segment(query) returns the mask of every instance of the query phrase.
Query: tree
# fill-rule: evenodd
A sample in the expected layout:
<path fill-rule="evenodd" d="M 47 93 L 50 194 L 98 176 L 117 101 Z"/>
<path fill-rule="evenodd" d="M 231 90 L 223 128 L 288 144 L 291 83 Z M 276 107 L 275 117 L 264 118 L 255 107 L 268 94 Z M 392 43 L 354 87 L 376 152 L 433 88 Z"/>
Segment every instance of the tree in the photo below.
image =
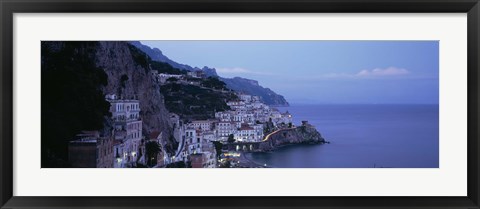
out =
<path fill-rule="evenodd" d="M 289 121 L 288 128 L 292 128 L 292 123 L 290 122 Z"/>
<path fill-rule="evenodd" d="M 174 82 L 178 81 L 178 79 L 174 77 L 171 77 L 166 80 L 166 81 L 170 82 Z"/>
<path fill-rule="evenodd" d="M 157 71 L 158 73 L 162 73 L 180 75 L 186 75 L 187 73 L 187 71 L 172 67 L 170 64 L 164 62 L 160 62 L 152 60 L 151 59 L 150 64 L 151 69 Z"/>
<path fill-rule="evenodd" d="M 221 142 L 217 141 L 213 141 L 213 143 L 215 147 L 216 153 L 216 157 L 219 158 L 222 153 L 222 149 L 223 145 Z"/>
<path fill-rule="evenodd" d="M 222 89 L 226 88 L 226 84 L 222 81 L 215 77 L 209 77 L 205 79 L 204 79 L 201 84 L 206 87 L 209 88 L 218 89 Z"/>
<path fill-rule="evenodd" d="M 232 135 L 231 133 L 228 137 L 228 138 L 227 142 L 230 143 L 234 143 L 235 141 L 233 133 Z"/>
<path fill-rule="evenodd" d="M 145 145 L 147 161 L 147 165 L 150 166 L 157 164 L 153 162 L 156 162 L 157 156 L 160 152 L 161 151 L 160 146 L 157 142 L 153 141 L 150 141 L 145 144 Z"/>

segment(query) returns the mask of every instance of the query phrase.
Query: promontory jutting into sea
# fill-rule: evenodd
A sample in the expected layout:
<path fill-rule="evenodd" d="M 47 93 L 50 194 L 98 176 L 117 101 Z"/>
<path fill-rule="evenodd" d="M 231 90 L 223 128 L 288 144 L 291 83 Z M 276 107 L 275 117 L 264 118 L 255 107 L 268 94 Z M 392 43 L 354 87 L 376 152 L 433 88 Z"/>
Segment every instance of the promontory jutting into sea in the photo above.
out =
<path fill-rule="evenodd" d="M 393 41 L 375 42 L 308 41 L 307 43 L 291 41 L 153 41 L 147 42 L 103 41 L 42 41 L 41 86 L 42 168 L 264 168 L 438 168 L 438 42 L 404 44 Z M 216 67 L 194 67 L 174 61 L 162 53 L 166 52 L 183 62 L 210 63 Z M 340 62 L 339 54 L 348 55 L 350 62 Z M 367 68 L 367 66 L 388 65 L 384 68 Z M 230 64 L 243 67 L 222 67 Z M 317 69 L 340 69 L 335 71 Z"/>

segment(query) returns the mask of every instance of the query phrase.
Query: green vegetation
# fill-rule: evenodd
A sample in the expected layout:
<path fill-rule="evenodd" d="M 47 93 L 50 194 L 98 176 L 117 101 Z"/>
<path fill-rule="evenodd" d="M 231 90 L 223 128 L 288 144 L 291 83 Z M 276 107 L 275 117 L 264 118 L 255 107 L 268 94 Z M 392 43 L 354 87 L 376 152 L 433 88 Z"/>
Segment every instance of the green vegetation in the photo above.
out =
<path fill-rule="evenodd" d="M 222 149 L 223 145 L 221 142 L 217 141 L 213 141 L 214 146 L 215 146 L 217 160 L 219 158 L 222 153 Z"/>
<path fill-rule="evenodd" d="M 191 82 L 200 83 L 202 87 L 195 85 L 177 84 L 178 78 L 170 78 L 166 80 L 169 82 L 161 87 L 161 92 L 164 97 L 165 105 L 169 111 L 177 114 L 186 119 L 204 119 L 213 118 L 215 111 L 224 111 L 230 109 L 226 102 L 226 101 L 239 99 L 233 92 L 230 92 L 225 83 L 216 77 L 200 78 L 194 78 L 189 76 L 185 76 L 185 81 Z M 186 75 L 188 71 L 178 69 L 173 67 L 168 63 L 153 61 L 150 57 L 133 45 L 129 45 L 133 60 L 146 69 L 150 69 L 162 73 L 182 75 Z M 226 90 L 228 93 L 221 92 L 217 90 Z"/>
<path fill-rule="evenodd" d="M 170 77 L 172 78 L 168 78 L 166 81 L 170 82 L 174 82 L 178 81 L 178 79 L 174 77 Z"/>
<path fill-rule="evenodd" d="M 139 49 L 136 47 L 130 44 L 127 46 L 129 46 L 130 52 L 134 61 L 145 69 L 148 69 L 149 65 L 151 61 L 151 58 Z"/>
<path fill-rule="evenodd" d="M 187 71 L 186 70 L 182 70 L 172 67 L 170 64 L 162 62 L 155 61 L 151 60 L 150 63 L 152 70 L 156 70 L 159 73 L 173 74 L 182 75 L 186 75 L 187 73 Z"/>
<path fill-rule="evenodd" d="M 274 131 L 275 131 L 275 127 L 271 119 L 271 117 L 268 122 L 264 123 L 264 135 L 266 135 Z"/>
<path fill-rule="evenodd" d="M 110 105 L 104 98 L 101 88 L 107 85 L 107 76 L 103 70 L 96 67 L 94 61 L 95 49 L 98 43 L 94 42 L 77 42 L 71 41 L 67 42 L 41 42 L 41 93 L 42 97 L 41 102 L 41 144 L 42 148 L 41 167 L 68 167 L 68 157 L 67 153 L 68 147 L 68 142 L 73 139 L 76 134 L 83 130 L 99 130 L 103 129 L 104 125 L 105 116 L 110 116 L 109 109 Z"/>
<path fill-rule="evenodd" d="M 234 139 L 234 135 L 232 134 L 231 133 L 228 137 L 227 142 L 229 143 L 233 143 L 237 140 Z"/>
<path fill-rule="evenodd" d="M 177 114 L 186 119 L 203 119 L 214 118 L 214 111 L 224 111 L 230 109 L 226 102 L 227 101 L 237 99 L 235 94 L 230 92 L 224 93 L 193 85 L 188 85 L 173 83 L 169 83 L 162 86 L 161 91 L 165 98 L 165 104 L 168 110 Z"/>
<path fill-rule="evenodd" d="M 182 70 L 172 67 L 170 64 L 162 62 L 155 61 L 151 59 L 148 55 L 136 47 L 130 44 L 129 43 L 130 52 L 135 62 L 141 66 L 146 70 L 149 69 L 157 71 L 158 73 L 177 74 L 182 74 L 186 76 L 187 72 L 186 70 Z"/>
<path fill-rule="evenodd" d="M 204 80 L 202 78 L 188 77 L 186 77 L 186 80 L 190 82 L 201 82 Z"/>
<path fill-rule="evenodd" d="M 155 165 L 157 160 L 157 156 L 160 152 L 161 151 L 160 146 L 157 142 L 153 141 L 150 141 L 145 144 L 145 149 L 147 160 L 147 165 L 151 167 L 151 166 Z"/>
<path fill-rule="evenodd" d="M 209 77 L 203 80 L 202 79 L 201 85 L 208 88 L 219 89 L 219 90 L 226 89 L 226 84 L 222 81 L 221 81 L 216 77 Z"/>

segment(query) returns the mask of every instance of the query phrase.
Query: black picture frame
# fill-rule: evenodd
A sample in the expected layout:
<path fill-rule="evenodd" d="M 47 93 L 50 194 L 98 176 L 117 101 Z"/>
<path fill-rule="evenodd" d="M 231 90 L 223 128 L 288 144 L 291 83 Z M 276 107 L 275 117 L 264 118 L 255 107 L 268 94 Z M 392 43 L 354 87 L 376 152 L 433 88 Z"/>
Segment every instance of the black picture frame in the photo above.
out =
<path fill-rule="evenodd" d="M 1 109 L 0 146 L 0 205 L 4 208 L 187 208 L 374 208 L 479 208 L 479 130 L 478 125 L 479 63 L 480 57 L 479 48 L 479 21 L 480 5 L 478 0 L 337 0 L 177 0 L 87 0 L 83 1 L 77 0 L 70 1 L 64 0 L 0 0 L 1 16 L 1 52 L 0 61 L 2 68 L 0 76 Z M 209 196 L 197 197 L 25 197 L 13 196 L 13 113 L 14 108 L 13 99 L 13 13 L 61 13 L 154 13 L 158 12 L 171 13 L 198 13 L 202 12 L 225 13 L 278 13 L 282 12 L 295 13 L 315 13 L 319 12 L 336 13 L 424 13 L 467 13 L 468 23 L 468 175 L 468 195 L 464 197 L 302 197 L 274 197 L 266 195 L 261 197 L 213 197 Z"/>

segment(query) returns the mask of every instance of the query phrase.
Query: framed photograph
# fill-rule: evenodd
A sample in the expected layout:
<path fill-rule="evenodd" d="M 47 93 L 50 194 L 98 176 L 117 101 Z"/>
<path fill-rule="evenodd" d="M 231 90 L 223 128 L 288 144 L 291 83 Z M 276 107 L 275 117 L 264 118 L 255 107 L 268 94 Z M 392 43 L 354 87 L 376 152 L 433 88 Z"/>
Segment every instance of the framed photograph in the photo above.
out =
<path fill-rule="evenodd" d="M 250 208 L 479 208 L 478 118 L 479 0 L 354 1 L 219 1 L 201 0 L 169 1 L 157 0 L 138 2 L 126 0 L 76 2 L 40 1 L 2 1 L 1 66 L 1 125 L 0 204 L 2 208 Z"/>

